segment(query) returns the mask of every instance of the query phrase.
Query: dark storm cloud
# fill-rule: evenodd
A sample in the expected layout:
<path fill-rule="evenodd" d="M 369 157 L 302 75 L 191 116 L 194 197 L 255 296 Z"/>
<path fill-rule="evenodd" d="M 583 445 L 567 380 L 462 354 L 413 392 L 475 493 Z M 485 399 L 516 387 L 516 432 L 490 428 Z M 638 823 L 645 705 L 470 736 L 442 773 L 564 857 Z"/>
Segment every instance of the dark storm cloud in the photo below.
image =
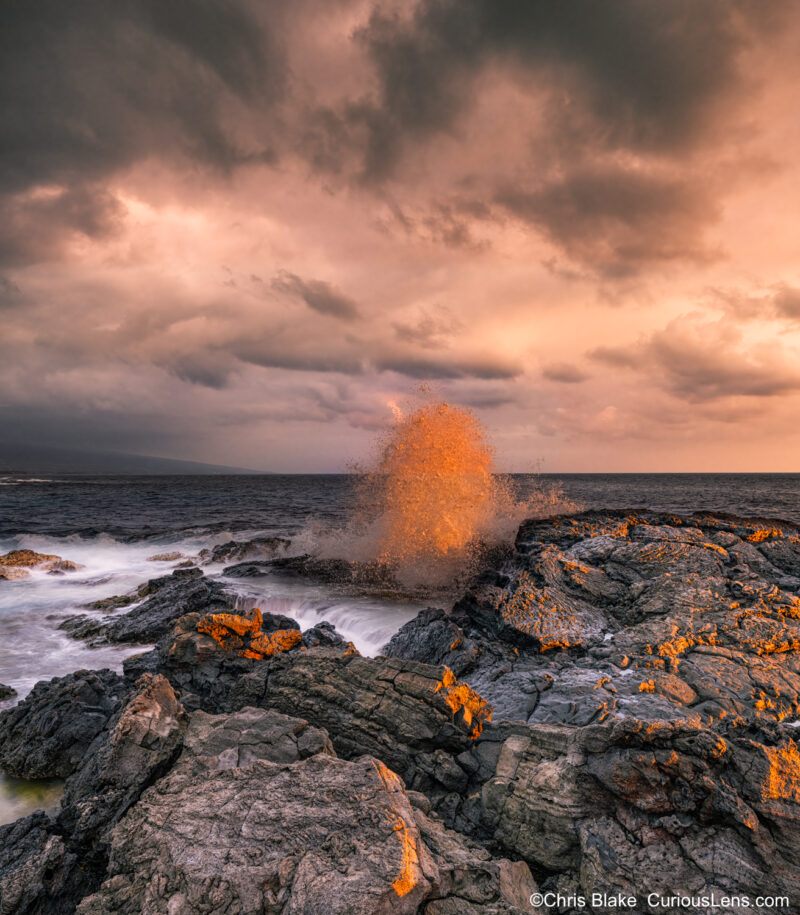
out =
<path fill-rule="evenodd" d="M 754 359 L 740 352 L 733 342 L 722 337 L 715 340 L 690 338 L 670 327 L 653 336 L 646 348 L 646 358 L 662 371 L 665 384 L 674 394 L 691 402 L 700 402 L 735 396 L 766 398 L 800 389 L 800 371 L 764 358 Z"/>
<path fill-rule="evenodd" d="M 22 293 L 18 285 L 10 279 L 2 274 L 0 274 L 0 311 L 17 307 L 22 303 L 23 299 Z"/>
<path fill-rule="evenodd" d="M 0 185 L 5 192 L 23 190 L 33 185 L 93 181 L 151 154 L 160 157 L 182 154 L 222 169 L 268 154 L 264 147 L 244 147 L 229 130 L 225 119 L 228 107 L 237 101 L 265 109 L 282 93 L 285 66 L 279 46 L 244 2 L 171 0 L 168 4 L 155 0 L 79 0 L 70 4 L 54 0 L 3 3 L 0 12 L 0 147 L 3 151 Z"/>
<path fill-rule="evenodd" d="M 314 167 L 339 174 L 356 165 L 366 185 L 379 185 L 403 175 L 400 167 L 438 135 L 458 135 L 481 93 L 483 74 L 500 71 L 532 102 L 508 113 L 531 138 L 528 157 L 517 161 L 513 180 L 494 188 L 488 175 L 477 176 L 483 198 L 475 201 L 497 220 L 504 209 L 545 235 L 571 258 L 610 278 L 633 275 L 652 263 L 709 258 L 701 234 L 718 216 L 717 188 L 692 178 L 689 156 L 714 144 L 720 122 L 747 97 L 739 69 L 740 52 L 752 46 L 780 21 L 788 3 L 760 4 L 747 0 L 674 0 L 663 4 L 626 0 L 604 4 L 589 0 L 555 3 L 544 0 L 421 0 L 409 14 L 386 14 L 379 6 L 356 36 L 370 58 L 377 78 L 376 91 L 337 107 L 318 107 L 306 121 L 303 145 Z M 471 227 L 477 221 L 432 201 L 428 215 L 419 221 L 433 241 L 455 247 L 477 245 Z M 665 173 L 664 160 L 674 166 Z"/>
<path fill-rule="evenodd" d="M 715 288 L 708 290 L 711 304 L 720 308 L 737 321 L 750 320 L 779 320 L 794 323 L 800 321 L 800 289 L 782 281 L 755 291 L 751 289 Z"/>
<path fill-rule="evenodd" d="M 786 284 L 781 284 L 776 290 L 773 301 L 777 312 L 780 316 L 796 321 L 800 320 L 800 288 L 792 287 Z"/>
<path fill-rule="evenodd" d="M 264 340 L 255 340 L 238 343 L 231 348 L 232 354 L 242 362 L 266 368 L 277 368 L 295 371 L 304 371 L 341 373 L 349 375 L 361 375 L 365 369 L 363 358 L 357 353 L 353 353 L 347 350 L 340 351 L 322 346 L 307 347 L 294 341 L 283 342 L 278 337 Z"/>
<path fill-rule="evenodd" d="M 692 405 L 739 397 L 754 398 L 768 398 L 800 390 L 800 371 L 790 355 L 776 345 L 747 348 L 743 345 L 743 336 L 727 322 L 702 322 L 691 316 L 685 316 L 674 320 L 661 330 L 628 347 L 599 347 L 586 354 L 592 359 L 616 369 L 629 368 L 648 376 L 649 381 Z"/>
<path fill-rule="evenodd" d="M 305 280 L 298 276 L 287 271 L 281 271 L 272 281 L 272 288 L 279 292 L 298 297 L 310 308 L 320 314 L 326 315 L 346 321 L 353 321 L 359 318 L 360 313 L 358 307 L 354 301 L 334 288 L 331 284 L 318 280 Z"/>
<path fill-rule="evenodd" d="M 387 355 L 375 359 L 373 363 L 375 368 L 380 371 L 390 371 L 415 379 L 453 379 L 470 377 L 489 380 L 494 379 L 512 379 L 523 373 L 521 367 L 498 359 L 442 359 L 419 357 L 408 355 L 395 356 Z"/>
<path fill-rule="evenodd" d="M 489 379 L 511 379 L 522 374 L 522 368 L 504 360 L 487 357 L 478 358 L 423 356 L 413 351 L 395 352 L 380 340 L 363 341 L 322 337 L 300 340 L 275 332 L 261 339 L 251 339 L 229 346 L 228 351 L 242 362 L 264 367 L 358 376 L 373 372 L 391 372 L 413 379 L 453 379 L 466 378 Z"/>
<path fill-rule="evenodd" d="M 77 186 L 67 189 L 55 189 L 36 194 L 24 193 L 7 196 L 3 202 L 3 217 L 0 221 L 0 266 L 19 266 L 59 257 L 66 242 L 75 237 L 97 240 L 113 235 L 118 228 L 124 212 L 124 206 L 103 188 Z"/>
<path fill-rule="evenodd" d="M 554 363 L 545 366 L 542 370 L 543 377 L 549 380 L 561 383 L 571 384 L 580 383 L 589 379 L 590 375 L 577 366 L 567 363 Z"/>
<path fill-rule="evenodd" d="M 602 346 L 590 350 L 587 354 L 589 358 L 605 364 L 615 368 L 625 367 L 626 368 L 634 368 L 639 366 L 642 361 L 641 355 L 638 349 L 631 347 L 614 347 Z"/>
<path fill-rule="evenodd" d="M 418 138 L 452 128 L 474 93 L 474 80 L 489 62 L 516 69 L 518 80 L 527 84 L 547 73 L 552 78 L 564 113 L 567 104 L 577 109 L 585 131 L 598 146 L 659 150 L 685 147 L 703 133 L 710 107 L 737 85 L 736 55 L 746 42 L 748 32 L 775 19 L 780 7 L 733 0 L 676 0 L 661 4 L 624 0 L 603 4 L 588 0 L 557 4 L 540 0 L 422 0 L 409 20 L 376 12 L 359 37 L 369 51 L 379 76 L 379 102 L 349 109 L 348 118 L 361 121 L 369 134 L 364 170 L 368 177 L 386 176 L 395 163 L 406 137 Z"/>
<path fill-rule="evenodd" d="M 681 259 L 698 261 L 707 260 L 712 254 L 703 247 L 701 232 L 707 222 L 715 216 L 717 209 L 708 187 L 704 188 L 683 177 L 648 174 L 618 166 L 595 166 L 575 168 L 562 177 L 531 190 L 507 187 L 498 192 L 496 201 L 517 217 L 536 226 L 572 258 L 589 264 L 605 275 L 613 277 L 635 273 L 643 264 Z"/>
<path fill-rule="evenodd" d="M 462 328 L 462 324 L 445 309 L 439 308 L 423 314 L 416 322 L 404 322 L 400 321 L 392 323 L 396 338 L 402 342 L 416 345 L 426 349 L 436 349 L 448 346 L 452 337 Z"/>

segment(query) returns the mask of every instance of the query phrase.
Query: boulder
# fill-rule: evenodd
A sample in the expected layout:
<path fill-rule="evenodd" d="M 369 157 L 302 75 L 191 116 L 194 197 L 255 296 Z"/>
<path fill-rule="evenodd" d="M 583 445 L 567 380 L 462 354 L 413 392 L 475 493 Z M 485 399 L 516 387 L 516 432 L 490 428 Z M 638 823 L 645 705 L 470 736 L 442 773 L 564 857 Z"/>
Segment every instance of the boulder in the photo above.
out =
<path fill-rule="evenodd" d="M 519 913 L 531 910 L 522 905 L 537 888 L 526 865 L 491 858 L 413 808 L 400 780 L 378 760 L 365 756 L 351 763 L 333 756 L 328 740 L 296 719 L 255 708 L 227 716 L 192 715 L 183 754 L 170 773 L 150 788 L 113 830 L 107 877 L 98 892 L 84 899 L 77 910 L 81 915 L 105 913 L 188 913 L 234 911 L 244 915 L 267 912 L 371 915 L 425 911 L 441 913 L 483 911 Z"/>
<path fill-rule="evenodd" d="M 90 746 L 82 766 L 66 781 L 58 822 L 63 833 L 71 835 L 73 842 L 83 846 L 90 844 L 96 846 L 104 831 L 119 819 L 131 805 L 137 801 L 144 788 L 167 770 L 179 753 L 188 719 L 170 683 L 161 675 L 146 674 L 139 678 L 124 704 Z"/>
<path fill-rule="evenodd" d="M 4 701 L 10 699 L 17 695 L 17 691 L 13 688 L 4 684 L 0 683 L 0 701 Z"/>

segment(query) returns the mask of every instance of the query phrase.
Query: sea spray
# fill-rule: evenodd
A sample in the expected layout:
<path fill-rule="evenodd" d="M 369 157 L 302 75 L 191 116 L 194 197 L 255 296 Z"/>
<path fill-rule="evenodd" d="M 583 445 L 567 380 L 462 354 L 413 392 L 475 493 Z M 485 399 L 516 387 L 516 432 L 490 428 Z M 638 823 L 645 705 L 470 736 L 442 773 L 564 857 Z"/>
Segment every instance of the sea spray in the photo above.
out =
<path fill-rule="evenodd" d="M 347 530 L 318 538 L 318 555 L 344 558 L 385 568 L 401 585 L 414 589 L 450 590 L 460 587 L 487 550 L 512 539 L 521 519 L 574 510 L 578 507 L 566 501 L 558 488 L 539 485 L 528 499 L 519 501 L 511 478 L 494 471 L 494 450 L 488 440 L 486 428 L 470 410 L 442 401 L 427 400 L 404 412 L 393 404 L 394 424 L 378 438 L 375 459 L 370 467 L 359 468 L 351 522 Z"/>

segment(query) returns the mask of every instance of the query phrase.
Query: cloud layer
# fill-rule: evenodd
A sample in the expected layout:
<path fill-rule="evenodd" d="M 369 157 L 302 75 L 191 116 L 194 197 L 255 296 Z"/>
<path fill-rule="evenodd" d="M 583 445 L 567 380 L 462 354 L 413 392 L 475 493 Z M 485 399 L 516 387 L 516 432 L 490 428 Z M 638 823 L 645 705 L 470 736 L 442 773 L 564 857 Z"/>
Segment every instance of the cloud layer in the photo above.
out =
<path fill-rule="evenodd" d="M 797 211 L 800 135 L 793 112 L 800 19 L 795 3 L 730 0 L 553 4 L 512 0 L 203 0 L 196 2 L 34 0 L 2 7 L 0 25 L 0 426 L 10 440 L 138 451 L 270 469 L 337 470 L 358 457 L 392 413 L 388 405 L 428 380 L 444 395 L 476 409 L 494 433 L 500 462 L 511 469 L 588 470 L 637 469 L 796 469 L 797 437 L 791 418 L 800 404 L 800 286 L 793 220 Z"/>

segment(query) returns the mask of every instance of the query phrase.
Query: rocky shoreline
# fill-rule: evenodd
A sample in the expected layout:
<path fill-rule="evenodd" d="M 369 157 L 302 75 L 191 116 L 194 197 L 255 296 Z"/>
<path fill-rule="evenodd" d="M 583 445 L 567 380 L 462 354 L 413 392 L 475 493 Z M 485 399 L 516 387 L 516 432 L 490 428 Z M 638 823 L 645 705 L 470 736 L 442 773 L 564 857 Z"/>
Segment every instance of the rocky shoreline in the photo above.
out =
<path fill-rule="evenodd" d="M 66 622 L 74 638 L 157 645 L 125 662 L 123 674 L 81 671 L 37 685 L 28 697 L 0 715 L 0 769 L 17 778 L 66 778 L 60 810 L 51 817 L 41 812 L 0 828 L 0 913 L 54 913 L 412 913 L 435 914 L 609 911 L 579 898 L 636 896 L 638 912 L 686 913 L 681 905 L 648 907 L 647 896 L 747 896 L 751 912 L 794 912 L 800 902 L 800 533 L 794 524 L 720 515 L 607 511 L 525 522 L 512 549 L 496 554 L 450 611 L 426 610 L 399 631 L 378 658 L 363 657 L 327 623 L 301 633 L 293 619 L 268 614 L 235 612 L 235 596 L 194 568 L 179 569 L 141 588 L 135 608 L 106 617 L 93 613 Z M 758 907 L 759 896 L 788 897 L 789 903 Z M 532 904 L 538 893 L 560 905 Z"/>

